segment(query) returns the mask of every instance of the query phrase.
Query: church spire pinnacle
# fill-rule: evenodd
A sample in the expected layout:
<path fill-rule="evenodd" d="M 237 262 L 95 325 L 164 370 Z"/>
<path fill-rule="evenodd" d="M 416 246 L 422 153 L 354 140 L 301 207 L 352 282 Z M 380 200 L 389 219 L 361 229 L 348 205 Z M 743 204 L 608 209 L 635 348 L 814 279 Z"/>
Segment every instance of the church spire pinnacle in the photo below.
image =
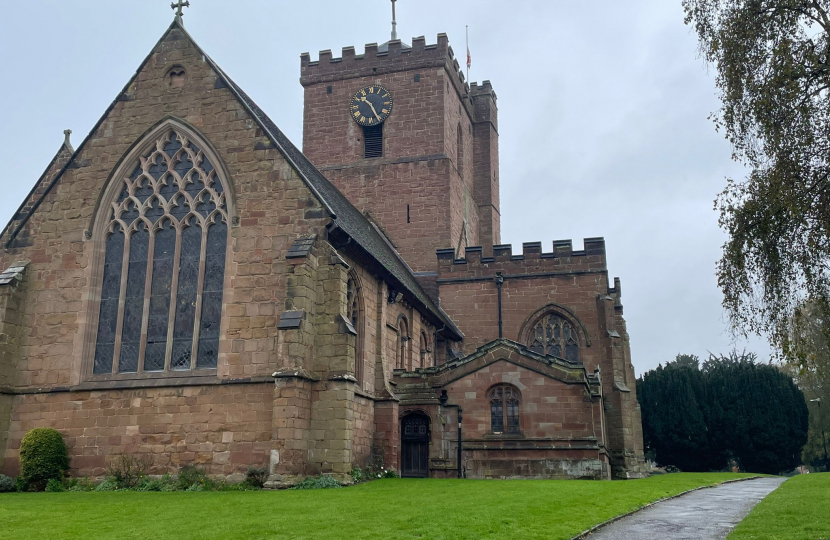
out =
<path fill-rule="evenodd" d="M 175 20 L 178 24 L 183 25 L 183 19 L 182 21 L 183 14 L 183 10 L 182 12 L 183 7 L 189 7 L 190 5 L 189 0 L 179 0 L 175 3 L 171 3 L 171 9 L 176 10 Z"/>
<path fill-rule="evenodd" d="M 397 25 L 396 21 L 395 6 L 396 0 L 391 0 L 392 6 L 392 23 L 391 40 L 398 40 L 396 27 Z"/>

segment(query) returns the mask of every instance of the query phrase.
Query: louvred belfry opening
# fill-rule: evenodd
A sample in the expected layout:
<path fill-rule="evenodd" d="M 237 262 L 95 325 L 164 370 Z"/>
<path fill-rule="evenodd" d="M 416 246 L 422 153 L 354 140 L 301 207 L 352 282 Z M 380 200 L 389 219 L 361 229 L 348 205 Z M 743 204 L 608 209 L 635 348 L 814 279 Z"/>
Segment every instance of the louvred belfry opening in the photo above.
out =
<path fill-rule="evenodd" d="M 217 368 L 228 231 L 225 189 L 209 159 L 197 145 L 176 129 L 166 130 L 139 159 L 128 176 L 120 180 L 122 187 L 116 200 L 112 202 L 105 242 L 106 248 L 93 374 L 107 374 L 187 371 Z"/>
<path fill-rule="evenodd" d="M 364 136 L 364 158 L 375 158 L 383 156 L 383 123 L 377 126 L 365 127 L 363 128 Z"/>

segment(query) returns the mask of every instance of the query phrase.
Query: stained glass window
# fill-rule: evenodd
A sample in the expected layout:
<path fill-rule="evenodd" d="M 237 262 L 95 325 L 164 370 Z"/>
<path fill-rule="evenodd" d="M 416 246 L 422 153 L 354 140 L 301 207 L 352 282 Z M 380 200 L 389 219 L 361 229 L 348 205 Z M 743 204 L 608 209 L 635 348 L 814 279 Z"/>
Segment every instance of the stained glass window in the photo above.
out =
<path fill-rule="evenodd" d="M 520 398 L 518 391 L 510 385 L 500 385 L 493 388 L 489 391 L 491 422 L 491 432 L 495 434 L 520 434 L 520 418 L 519 414 Z"/>
<path fill-rule="evenodd" d="M 93 367 L 94 374 L 188 371 L 194 369 L 212 369 L 217 367 L 228 229 L 225 190 L 214 167 L 198 145 L 178 130 L 171 129 L 155 142 L 132 169 L 111 205 L 110 221 L 107 231 L 97 337 Z"/>
<path fill-rule="evenodd" d="M 554 356 L 573 362 L 579 362 L 579 348 L 578 337 L 570 322 L 556 314 L 548 314 L 534 325 L 529 335 L 528 349 L 540 354 Z"/>

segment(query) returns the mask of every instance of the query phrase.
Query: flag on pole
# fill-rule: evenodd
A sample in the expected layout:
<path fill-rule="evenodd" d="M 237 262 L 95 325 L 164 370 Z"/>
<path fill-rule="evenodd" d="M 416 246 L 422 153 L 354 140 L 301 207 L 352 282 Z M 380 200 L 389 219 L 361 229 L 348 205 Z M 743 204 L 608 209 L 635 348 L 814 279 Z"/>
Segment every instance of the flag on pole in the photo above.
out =
<path fill-rule="evenodd" d="M 465 35 L 467 55 L 466 70 L 466 78 L 469 82 L 469 72 L 471 64 L 471 56 L 469 46 L 469 34 L 468 27 L 469 26 L 465 25 Z"/>

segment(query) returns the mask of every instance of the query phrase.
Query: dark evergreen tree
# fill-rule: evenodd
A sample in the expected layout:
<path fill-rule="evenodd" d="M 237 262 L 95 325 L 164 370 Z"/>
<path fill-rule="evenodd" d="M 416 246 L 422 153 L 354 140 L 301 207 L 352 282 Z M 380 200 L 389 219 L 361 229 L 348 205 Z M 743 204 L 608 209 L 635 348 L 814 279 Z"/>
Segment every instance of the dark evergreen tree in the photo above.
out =
<path fill-rule="evenodd" d="M 665 368 L 661 366 L 654 370 L 645 374 L 638 382 L 638 397 L 642 408 L 644 439 L 647 451 L 654 456 L 655 461 L 661 465 L 673 465 L 685 471 L 702 471 L 709 470 L 708 459 L 708 438 L 704 416 L 697 398 L 696 389 L 700 387 L 701 373 L 695 369 L 670 363 Z"/>
<path fill-rule="evenodd" d="M 726 468 L 733 458 L 744 471 L 773 474 L 792 469 L 800 463 L 800 452 L 806 441 L 808 413 L 804 397 L 791 378 L 773 366 L 757 364 L 755 355 L 733 353 L 728 356 L 711 357 L 700 370 L 673 362 L 646 373 L 638 381 L 638 396 L 642 409 L 645 446 L 659 465 L 673 465 L 685 471 L 702 471 Z"/>

